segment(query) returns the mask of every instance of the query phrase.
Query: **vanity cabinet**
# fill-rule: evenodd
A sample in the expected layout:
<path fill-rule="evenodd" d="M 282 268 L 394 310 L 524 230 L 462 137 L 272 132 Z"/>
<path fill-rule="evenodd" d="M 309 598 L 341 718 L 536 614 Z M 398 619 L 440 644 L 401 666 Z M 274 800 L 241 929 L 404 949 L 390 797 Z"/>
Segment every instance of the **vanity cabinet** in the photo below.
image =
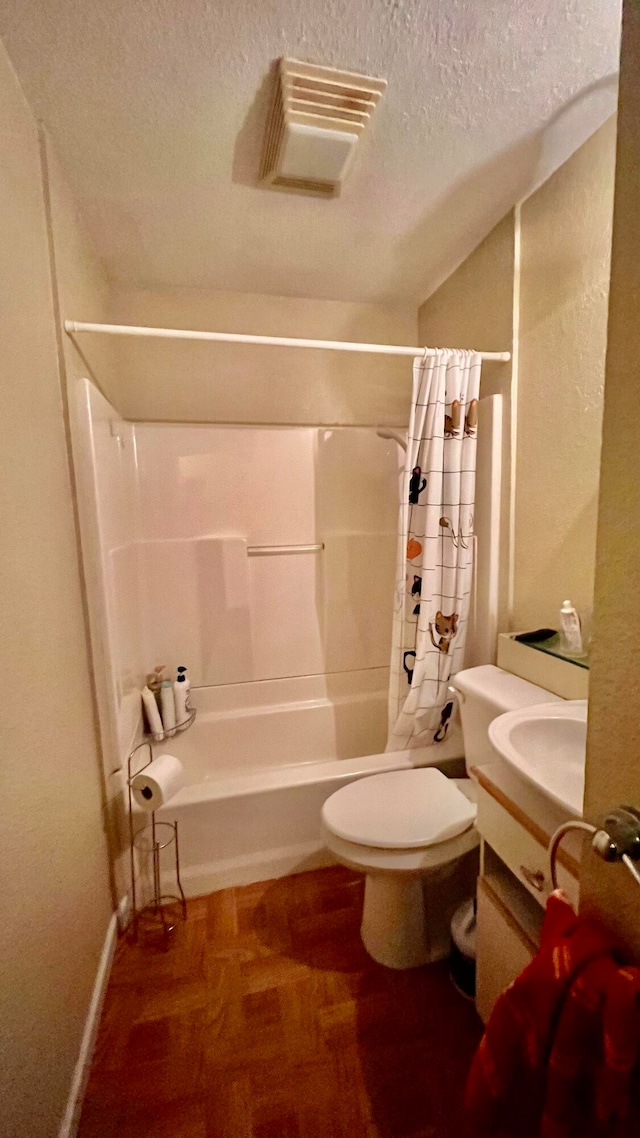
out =
<path fill-rule="evenodd" d="M 499 995 L 530 961 L 537 945 L 524 931 L 486 878 L 481 876 L 478 883 L 477 902 L 477 929 L 476 944 L 478 964 L 476 978 L 476 1006 L 481 1019 L 486 1022 Z"/>
<path fill-rule="evenodd" d="M 481 840 L 477 917 L 477 1007 L 482 1019 L 486 1021 L 498 996 L 528 963 L 537 950 L 546 901 L 551 891 L 548 845 L 552 832 L 569 817 L 500 761 L 471 771 L 477 785 L 478 805 L 477 826 Z M 581 842 L 567 840 L 558 857 L 558 881 L 574 905 L 578 903 L 578 883 Z"/>

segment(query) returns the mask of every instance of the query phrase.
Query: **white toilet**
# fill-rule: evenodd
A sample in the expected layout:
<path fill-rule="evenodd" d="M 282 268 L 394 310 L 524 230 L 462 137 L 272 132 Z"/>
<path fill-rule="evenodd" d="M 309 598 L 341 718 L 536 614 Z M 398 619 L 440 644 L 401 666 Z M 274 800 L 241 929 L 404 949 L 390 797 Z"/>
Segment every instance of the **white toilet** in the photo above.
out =
<path fill-rule="evenodd" d="M 366 874 L 364 907 L 361 932 L 365 948 L 375 961 L 395 969 L 411 968 L 445 957 L 449 951 L 449 922 L 456 905 L 474 892 L 475 862 L 465 857 L 477 848 L 475 787 L 471 779 L 449 779 L 433 766 L 424 765 L 370 776 L 344 786 L 327 799 L 322 809 L 323 840 L 338 861 Z M 496 760 L 488 738 L 488 723 L 506 711 L 549 701 L 548 692 L 490 664 L 458 673 L 451 682 L 458 695 L 467 768 Z M 438 747 L 414 752 L 417 760 L 438 762 Z"/>

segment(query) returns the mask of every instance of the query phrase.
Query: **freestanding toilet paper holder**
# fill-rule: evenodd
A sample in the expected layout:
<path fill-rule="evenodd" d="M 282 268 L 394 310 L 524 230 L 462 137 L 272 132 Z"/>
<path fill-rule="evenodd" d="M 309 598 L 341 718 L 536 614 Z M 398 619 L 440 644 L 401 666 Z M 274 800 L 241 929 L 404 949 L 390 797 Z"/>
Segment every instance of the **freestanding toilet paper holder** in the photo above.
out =
<path fill-rule="evenodd" d="M 146 739 L 135 747 L 129 754 L 127 764 L 128 808 L 130 848 L 131 892 L 132 905 L 130 926 L 137 939 L 141 920 L 149 920 L 152 927 L 166 939 L 175 926 L 175 921 L 166 907 L 180 905 L 182 918 L 186 919 L 187 912 L 186 901 L 180 878 L 178 822 L 156 822 L 155 811 L 151 811 L 151 822 L 140 829 L 135 830 L 132 788 L 132 779 L 148 767 L 153 759 L 152 740 Z M 136 853 L 151 855 L 153 897 L 143 905 L 138 905 L 136 861 Z M 179 895 L 162 893 L 160 859 L 160 852 L 173 844 L 174 851 L 175 876 Z M 140 767 L 134 762 L 137 752 L 148 747 L 148 758 Z"/>

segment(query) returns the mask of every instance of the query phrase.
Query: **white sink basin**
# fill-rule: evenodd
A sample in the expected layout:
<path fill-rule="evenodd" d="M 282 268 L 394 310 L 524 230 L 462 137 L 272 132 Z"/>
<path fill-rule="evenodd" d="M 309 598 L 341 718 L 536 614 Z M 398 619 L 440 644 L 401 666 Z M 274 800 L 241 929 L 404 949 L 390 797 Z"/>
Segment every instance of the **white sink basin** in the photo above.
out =
<path fill-rule="evenodd" d="M 550 799 L 574 815 L 582 816 L 583 810 L 587 721 L 587 700 L 579 700 L 543 704 L 525 707 L 499 716 L 489 725 L 489 738 L 494 748 L 511 767 L 546 794 Z"/>

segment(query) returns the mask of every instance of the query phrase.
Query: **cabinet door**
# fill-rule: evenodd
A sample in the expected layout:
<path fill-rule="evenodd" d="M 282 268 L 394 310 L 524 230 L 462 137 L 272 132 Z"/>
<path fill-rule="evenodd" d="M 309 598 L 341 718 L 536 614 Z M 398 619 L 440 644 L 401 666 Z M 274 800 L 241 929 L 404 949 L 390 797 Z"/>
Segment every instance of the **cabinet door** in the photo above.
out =
<path fill-rule="evenodd" d="M 535 952 L 535 947 L 488 884 L 481 877 L 478 882 L 477 909 L 477 955 L 476 1004 L 478 1012 L 484 1022 L 488 1019 L 497 998 L 531 960 Z"/>

